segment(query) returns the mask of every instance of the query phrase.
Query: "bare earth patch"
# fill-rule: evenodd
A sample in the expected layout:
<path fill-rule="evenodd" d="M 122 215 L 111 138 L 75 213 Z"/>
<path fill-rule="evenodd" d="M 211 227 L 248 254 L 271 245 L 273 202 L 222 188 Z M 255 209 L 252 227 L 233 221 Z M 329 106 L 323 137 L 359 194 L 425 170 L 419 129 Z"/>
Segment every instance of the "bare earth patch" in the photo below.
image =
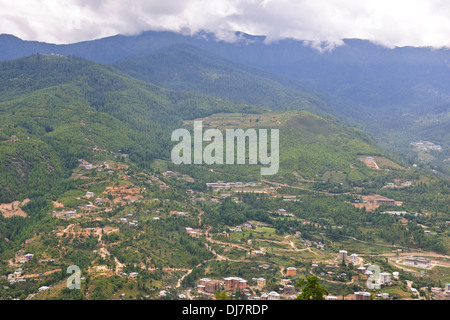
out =
<path fill-rule="evenodd" d="M 65 205 L 61 203 L 56 201 L 53 201 L 53 206 L 56 208 L 63 208 L 64 206 Z"/>
<path fill-rule="evenodd" d="M 20 208 L 27 204 L 30 200 L 31 199 L 26 199 L 21 202 L 19 201 L 15 201 L 11 203 L 4 203 L 0 204 L 0 211 L 4 217 L 9 218 L 13 216 L 18 216 L 25 217 L 27 216 L 26 212 Z"/>

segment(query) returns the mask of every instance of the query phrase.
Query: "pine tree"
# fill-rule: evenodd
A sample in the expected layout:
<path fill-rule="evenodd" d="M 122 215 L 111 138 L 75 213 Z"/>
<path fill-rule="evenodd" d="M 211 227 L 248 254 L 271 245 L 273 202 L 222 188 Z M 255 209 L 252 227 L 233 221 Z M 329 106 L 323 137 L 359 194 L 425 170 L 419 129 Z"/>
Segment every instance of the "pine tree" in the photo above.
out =
<path fill-rule="evenodd" d="M 303 279 L 298 283 L 295 286 L 300 288 L 303 287 L 302 292 L 299 296 L 297 296 L 296 300 L 325 300 L 324 295 L 327 295 L 328 293 L 327 289 L 325 287 L 318 283 L 318 279 L 317 276 L 309 276 L 305 279 Z"/>

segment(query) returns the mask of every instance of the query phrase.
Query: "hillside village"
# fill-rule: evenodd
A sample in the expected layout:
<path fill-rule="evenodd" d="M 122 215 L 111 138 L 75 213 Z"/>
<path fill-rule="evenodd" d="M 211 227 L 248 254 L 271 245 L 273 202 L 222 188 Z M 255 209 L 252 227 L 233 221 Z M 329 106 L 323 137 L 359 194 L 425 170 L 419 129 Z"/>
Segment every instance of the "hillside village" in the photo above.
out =
<path fill-rule="evenodd" d="M 414 141 L 410 142 L 410 145 L 419 150 L 427 152 L 430 151 L 440 151 L 442 150 L 442 146 L 441 145 L 437 145 L 434 143 L 433 142 L 420 140 L 421 141 Z"/>
<path fill-rule="evenodd" d="M 393 306 L 395 301 L 412 301 L 419 309 L 424 301 L 450 301 L 450 37 L 450 6 L 438 1 L 383 2 L 333 1 L 172 1 L 63 1 L 3 1 L 0 29 L 0 300 L 80 300 L 139 301 L 152 314 L 160 306 L 163 317 L 181 310 L 173 300 L 189 306 L 181 315 L 225 315 L 240 315 L 274 316 L 299 315 L 304 303 L 295 300 L 353 301 L 373 300 Z M 282 312 L 268 309 L 268 301 L 276 301 Z M 337 308 L 314 308 L 321 315 L 328 310 L 335 316 Z M 403 318 L 414 307 L 397 308 Z M 114 303 L 120 310 L 135 311 L 136 302 L 130 308 Z M 115 308 L 97 308 L 101 317 Z M 370 308 L 388 315 L 386 308 Z M 18 303 L 10 303 L 17 316 Z M 43 310 L 47 317 L 55 310 Z"/>
<path fill-rule="evenodd" d="M 87 161 L 82 158 L 71 176 L 77 184 L 77 190 L 69 192 L 53 203 L 53 209 L 47 215 L 57 219 L 47 230 L 38 230 L 0 269 L 1 294 L 3 298 L 44 299 L 74 295 L 88 299 L 214 299 L 223 291 L 229 298 L 255 300 L 294 300 L 302 291 L 296 285 L 301 279 L 311 275 L 315 275 L 328 290 L 327 300 L 411 299 L 450 299 L 450 256 L 369 238 L 364 240 L 345 235 L 337 236 L 348 228 L 340 224 L 328 225 L 327 219 L 305 218 L 291 209 L 303 206 L 307 198 L 301 194 L 296 196 L 280 193 L 289 185 L 273 181 L 210 181 L 196 184 L 196 179 L 173 169 L 150 172 L 137 169 L 124 154 L 118 154 L 103 161 Z M 404 202 L 375 194 L 355 194 L 347 200 L 354 209 L 381 216 L 390 216 L 401 225 L 409 225 L 409 218 L 423 215 L 395 209 L 403 208 Z M 262 196 L 271 210 L 259 209 L 252 213 L 254 219 L 242 220 L 224 216 L 210 217 L 210 212 L 217 212 L 225 202 L 230 208 L 247 205 Z M 82 291 L 78 293 L 65 288 L 66 268 L 78 262 L 82 264 Z M 422 225 L 424 234 L 433 237 L 437 232 L 449 232 Z M 319 196 L 333 198 L 329 191 L 315 191 Z M 2 211 L 5 217 L 11 217 L 14 211 Z"/>

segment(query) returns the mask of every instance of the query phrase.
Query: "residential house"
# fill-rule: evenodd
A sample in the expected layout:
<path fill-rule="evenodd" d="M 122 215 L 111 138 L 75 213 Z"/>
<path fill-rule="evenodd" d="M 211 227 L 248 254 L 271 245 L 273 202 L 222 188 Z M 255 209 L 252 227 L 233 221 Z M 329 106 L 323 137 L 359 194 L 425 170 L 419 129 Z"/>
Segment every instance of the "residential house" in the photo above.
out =
<path fill-rule="evenodd" d="M 277 292 L 273 291 L 269 293 L 268 294 L 268 299 L 266 300 L 278 300 L 280 299 L 280 295 Z"/>
<path fill-rule="evenodd" d="M 354 293 L 355 297 L 355 300 L 370 300 L 370 293 L 368 292 L 356 292 Z"/>
<path fill-rule="evenodd" d="M 338 260 L 342 260 L 340 261 L 344 260 L 345 261 L 347 257 L 347 251 L 345 250 L 340 250 L 338 256 Z"/>
<path fill-rule="evenodd" d="M 296 276 L 296 271 L 298 270 L 294 267 L 288 267 L 286 270 L 286 276 Z"/>
<path fill-rule="evenodd" d="M 414 266 L 414 267 L 423 268 L 430 268 L 431 264 L 430 266 L 431 261 L 430 259 L 422 257 L 417 257 L 409 256 L 405 258 L 405 265 Z"/>
<path fill-rule="evenodd" d="M 255 281 L 257 281 L 257 287 L 260 291 L 261 290 L 266 286 L 266 279 L 262 278 L 259 278 Z"/>
<path fill-rule="evenodd" d="M 380 273 L 379 276 L 379 283 L 382 284 L 389 284 L 391 281 L 391 274 L 389 273 Z"/>
<path fill-rule="evenodd" d="M 247 280 L 237 277 L 230 277 L 223 279 L 225 280 L 224 284 L 225 290 L 232 290 L 239 289 L 243 289 L 247 287 Z"/>
<path fill-rule="evenodd" d="M 90 191 L 86 192 L 86 197 L 85 195 L 86 198 L 90 198 L 94 197 L 94 192 L 88 192 Z"/>

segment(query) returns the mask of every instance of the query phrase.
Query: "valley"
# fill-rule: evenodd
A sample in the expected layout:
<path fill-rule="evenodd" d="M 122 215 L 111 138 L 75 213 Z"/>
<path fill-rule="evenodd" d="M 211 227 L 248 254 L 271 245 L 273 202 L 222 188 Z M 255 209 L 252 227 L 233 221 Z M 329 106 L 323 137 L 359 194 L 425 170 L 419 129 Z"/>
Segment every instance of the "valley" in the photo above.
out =
<path fill-rule="evenodd" d="M 238 169 L 224 165 L 175 165 L 165 159 L 155 159 L 146 170 L 135 164 L 128 156 L 98 148 L 88 158 L 78 159 L 70 178 L 71 188 L 59 196 L 44 209 L 44 218 L 22 235 L 27 240 L 10 243 L 3 255 L 9 262 L 1 267 L 3 288 L 0 292 L 3 298 L 48 299 L 216 299 L 215 293 L 222 291 L 227 293 L 230 299 L 293 299 L 299 293 L 295 286 L 300 279 L 315 274 L 329 292 L 329 299 L 356 299 L 357 292 L 366 291 L 366 283 L 371 274 L 366 271 L 372 265 L 391 275 L 388 281 L 380 283 L 381 289 L 371 291 L 375 299 L 404 299 L 445 298 L 445 294 L 435 288 L 450 280 L 448 210 L 445 192 L 440 197 L 430 186 L 446 183 L 417 168 L 408 168 L 391 161 L 369 142 L 354 143 L 358 138 L 332 122 L 304 112 L 272 113 L 253 115 L 230 113 L 201 118 L 205 125 L 222 130 L 239 126 L 276 127 L 281 129 L 281 171 L 278 175 L 262 177 L 247 164 Z M 353 143 L 354 153 L 341 154 L 328 145 L 325 160 L 305 168 L 291 161 L 293 150 L 306 150 L 314 143 L 345 144 L 344 137 Z M 65 286 L 67 267 L 73 264 L 81 268 L 82 290 L 68 290 Z M 428 267 L 408 267 L 403 260 L 406 256 L 430 259 Z M 309 126 L 318 120 L 323 121 L 321 131 L 327 136 L 324 140 L 312 133 Z M 421 197 L 432 197 L 434 206 L 414 198 L 417 191 L 429 185 Z M 374 156 L 379 166 L 375 168 L 359 160 L 360 156 L 367 157 Z M 391 180 L 397 184 L 410 181 L 409 187 L 385 188 Z M 421 294 L 413 293 L 405 283 L 410 280 Z M 393 207 L 387 200 L 389 196 L 396 200 Z M 233 286 L 234 278 L 239 279 L 240 285 Z M 32 254 L 32 259 L 25 259 L 24 254 Z M 405 212 L 397 215 L 384 212 Z M 189 129 L 191 120 L 184 124 Z M 290 132 L 294 126 L 297 134 Z"/>
<path fill-rule="evenodd" d="M 449 185 L 447 164 L 448 148 L 445 107 L 443 98 L 433 104 L 435 115 L 421 114 L 399 97 L 392 111 L 380 89 L 367 82 L 360 94 L 351 76 L 339 76 L 342 87 L 326 82 L 314 87 L 307 68 L 300 79 L 286 77 L 309 62 L 288 60 L 282 69 L 261 67 L 266 55 L 247 65 L 243 53 L 257 47 L 237 47 L 217 42 L 208 49 L 203 40 L 178 37 L 160 43 L 155 37 L 152 48 L 126 55 L 119 49 L 113 57 L 99 54 L 90 60 L 57 52 L 71 47 L 50 46 L 54 50 L 0 62 L 0 299 L 41 300 L 294 300 L 302 294 L 301 281 L 313 276 L 327 291 L 326 300 L 447 300 L 450 280 Z M 179 128 L 190 134 L 200 120 L 204 130 L 216 129 L 224 136 L 227 129 L 279 130 L 279 169 L 274 175 L 261 175 L 261 164 L 250 164 L 249 143 L 244 143 L 244 164 L 175 164 L 170 153 L 175 144 L 170 135 Z M 80 271 L 80 289 L 70 290 L 66 282 L 76 275 L 66 271 L 75 265 Z M 322 57 L 335 70 L 335 57 L 326 52 Z M 216 136 L 201 140 L 201 148 L 214 144 Z M 356 47 L 365 52 L 370 45 L 356 42 Z M 233 54 L 228 61 L 219 48 Z M 146 34 L 128 40 L 146 39 Z M 398 122 L 399 111 L 405 116 Z M 343 86 L 351 93 L 346 97 Z"/>

